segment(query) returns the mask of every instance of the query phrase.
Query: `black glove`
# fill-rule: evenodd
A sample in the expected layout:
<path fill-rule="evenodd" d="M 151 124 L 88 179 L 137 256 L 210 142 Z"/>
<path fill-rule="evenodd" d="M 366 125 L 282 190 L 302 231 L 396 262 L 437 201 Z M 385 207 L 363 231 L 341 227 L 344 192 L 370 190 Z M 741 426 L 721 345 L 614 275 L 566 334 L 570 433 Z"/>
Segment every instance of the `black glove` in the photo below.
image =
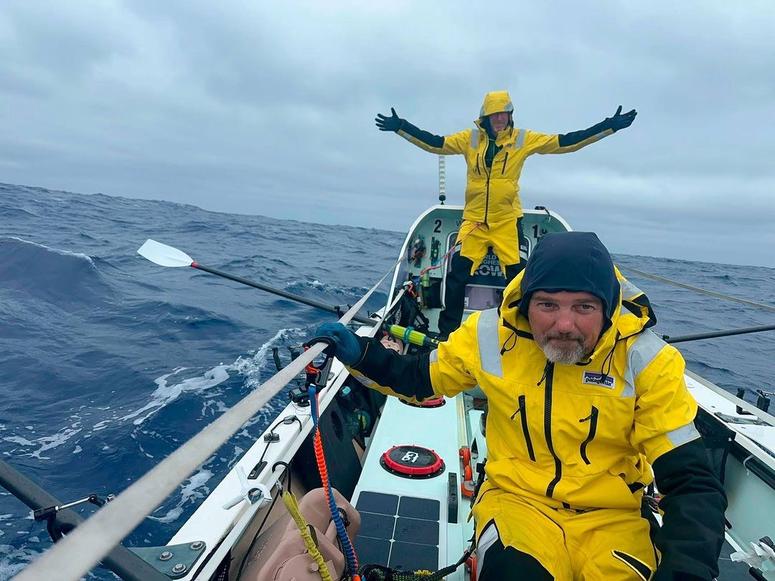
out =
<path fill-rule="evenodd" d="M 376 125 L 381 131 L 390 131 L 397 132 L 401 127 L 404 122 L 404 120 L 398 116 L 394 108 L 391 107 L 392 116 L 388 117 L 378 113 L 375 119 Z"/>
<path fill-rule="evenodd" d="M 634 109 L 624 114 L 621 114 L 622 107 L 620 104 L 613 117 L 606 118 L 607 126 L 615 132 L 621 129 L 629 127 L 633 122 L 638 112 Z"/>

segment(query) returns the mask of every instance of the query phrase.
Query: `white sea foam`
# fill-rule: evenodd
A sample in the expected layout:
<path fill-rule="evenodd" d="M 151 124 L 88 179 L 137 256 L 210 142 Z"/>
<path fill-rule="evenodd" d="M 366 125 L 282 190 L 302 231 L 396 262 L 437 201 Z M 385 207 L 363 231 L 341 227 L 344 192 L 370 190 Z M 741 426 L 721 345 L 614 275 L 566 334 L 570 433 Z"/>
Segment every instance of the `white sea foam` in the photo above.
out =
<path fill-rule="evenodd" d="M 3 438 L 3 442 L 4 441 L 15 443 L 25 446 L 33 446 L 34 442 L 19 436 L 11 436 Z"/>
<path fill-rule="evenodd" d="M 213 476 L 212 472 L 206 469 L 201 469 L 193 475 L 181 486 L 180 497 L 175 507 L 169 510 L 163 516 L 149 516 L 148 518 L 164 523 L 170 523 L 176 521 L 181 515 L 186 504 L 206 497 L 210 491 L 205 485 L 209 479 Z"/>
<path fill-rule="evenodd" d="M 149 418 L 180 397 L 184 393 L 198 393 L 204 400 L 201 415 L 214 411 L 219 414 L 227 409 L 222 401 L 209 399 L 220 394 L 211 392 L 212 388 L 226 381 L 232 372 L 245 376 L 245 387 L 252 388 L 260 386 L 262 379 L 262 372 L 271 356 L 273 346 L 286 344 L 290 341 L 300 340 L 304 330 L 300 328 L 280 329 L 270 340 L 263 344 L 252 355 L 240 356 L 231 364 L 222 364 L 214 367 L 197 376 L 186 378 L 174 383 L 177 377 L 185 374 L 187 367 L 178 367 L 154 380 L 157 386 L 151 395 L 149 401 L 137 410 L 122 416 L 97 422 L 92 428 L 92 432 L 103 430 L 113 421 L 124 421 L 131 420 L 134 425 L 141 425 Z M 248 426 L 265 418 L 255 417 L 248 422 Z"/>
<path fill-rule="evenodd" d="M 133 420 L 134 425 L 140 425 L 152 415 L 175 400 L 183 393 L 195 393 L 204 392 L 228 379 L 231 366 L 219 365 L 207 371 L 202 375 L 185 379 L 181 382 L 172 384 L 168 383 L 168 378 L 173 377 L 187 368 L 179 368 L 156 379 L 157 388 L 151 395 L 151 400 L 141 408 L 119 419 L 124 420 Z"/>
<path fill-rule="evenodd" d="M 34 559 L 40 554 L 38 552 L 23 548 L 18 549 L 11 545 L 0 545 L 0 579 L 9 579 L 16 575 Z"/>
<path fill-rule="evenodd" d="M 40 448 L 31 454 L 31 456 L 41 459 L 48 459 L 48 457 L 41 455 L 44 451 L 56 448 L 66 443 L 69 439 L 82 431 L 81 429 L 64 429 L 59 432 L 50 436 L 45 436 L 37 439 L 36 441 L 42 444 Z"/>
<path fill-rule="evenodd" d="M 2 439 L 22 446 L 29 447 L 40 445 L 38 449 L 29 453 L 30 456 L 40 459 L 49 459 L 49 457 L 41 455 L 45 451 L 56 448 L 64 444 L 71 438 L 82 431 L 82 429 L 64 428 L 58 433 L 48 436 L 43 436 L 34 440 L 29 440 L 19 436 L 11 436 Z"/>
<path fill-rule="evenodd" d="M 257 350 L 255 354 L 249 357 L 239 357 L 232 365 L 232 369 L 246 377 L 245 385 L 249 388 L 254 388 L 259 386 L 261 382 L 261 370 L 274 346 L 281 345 L 287 343 L 289 339 L 294 339 L 301 336 L 303 329 L 299 328 L 280 329 L 270 340 L 265 343 Z"/>
<path fill-rule="evenodd" d="M 85 254 L 54 248 L 41 244 L 18 237 L 12 236 L 2 238 L 6 239 L 10 239 L 27 244 L 31 245 L 65 256 L 72 256 L 87 261 L 91 266 L 95 266 L 91 257 Z"/>

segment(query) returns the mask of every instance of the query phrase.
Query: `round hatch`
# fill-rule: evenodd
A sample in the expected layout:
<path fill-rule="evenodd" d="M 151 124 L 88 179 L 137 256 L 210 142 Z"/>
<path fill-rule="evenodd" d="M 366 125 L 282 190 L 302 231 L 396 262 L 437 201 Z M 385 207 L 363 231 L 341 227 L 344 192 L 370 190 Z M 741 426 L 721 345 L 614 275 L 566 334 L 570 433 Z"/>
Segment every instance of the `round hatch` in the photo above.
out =
<path fill-rule="evenodd" d="M 384 469 L 396 475 L 408 478 L 431 478 L 443 472 L 445 468 L 444 462 L 435 451 L 417 445 L 399 445 L 391 448 L 382 454 L 380 462 Z"/>

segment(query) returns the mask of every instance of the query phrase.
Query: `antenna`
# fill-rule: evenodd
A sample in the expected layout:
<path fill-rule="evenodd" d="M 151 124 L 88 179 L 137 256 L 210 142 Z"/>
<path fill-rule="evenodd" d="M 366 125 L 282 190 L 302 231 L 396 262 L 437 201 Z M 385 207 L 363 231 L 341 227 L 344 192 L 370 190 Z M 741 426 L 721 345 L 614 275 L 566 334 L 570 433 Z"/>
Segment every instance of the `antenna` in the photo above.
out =
<path fill-rule="evenodd" d="M 443 205 L 446 199 L 446 180 L 445 159 L 445 155 L 439 155 L 438 175 L 439 183 L 439 199 L 441 204 Z"/>

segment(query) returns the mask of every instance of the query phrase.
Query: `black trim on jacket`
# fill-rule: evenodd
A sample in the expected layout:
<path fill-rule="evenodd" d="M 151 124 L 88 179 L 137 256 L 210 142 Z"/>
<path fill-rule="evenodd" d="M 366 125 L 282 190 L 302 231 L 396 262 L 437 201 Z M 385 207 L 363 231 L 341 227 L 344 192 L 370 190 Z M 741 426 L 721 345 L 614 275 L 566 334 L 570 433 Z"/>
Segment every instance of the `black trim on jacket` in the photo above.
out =
<path fill-rule="evenodd" d="M 658 504 L 664 513 L 662 526 L 656 531 L 655 542 L 662 554 L 662 559 L 654 579 L 660 581 L 677 578 L 711 579 L 718 576 L 718 559 L 724 539 L 724 514 L 727 504 L 726 495 L 720 482 L 708 464 L 704 443 L 700 438 L 682 445 L 660 456 L 653 465 L 657 486 L 663 497 Z"/>
<path fill-rule="evenodd" d="M 567 133 L 558 135 L 558 138 L 560 147 L 567 147 L 575 145 L 606 130 L 611 129 L 610 123 L 607 119 L 586 129 Z"/>
<path fill-rule="evenodd" d="M 401 355 L 394 350 L 385 348 L 377 339 L 369 339 L 357 337 L 363 350 L 363 355 L 360 361 L 352 367 L 374 381 L 384 386 L 389 387 L 398 394 L 419 399 L 425 399 L 435 395 L 431 384 L 429 354 L 413 355 Z"/>
<path fill-rule="evenodd" d="M 438 148 L 442 148 L 444 144 L 444 137 L 442 136 L 435 135 L 419 128 L 403 119 L 399 130 L 404 132 L 431 147 Z"/>

